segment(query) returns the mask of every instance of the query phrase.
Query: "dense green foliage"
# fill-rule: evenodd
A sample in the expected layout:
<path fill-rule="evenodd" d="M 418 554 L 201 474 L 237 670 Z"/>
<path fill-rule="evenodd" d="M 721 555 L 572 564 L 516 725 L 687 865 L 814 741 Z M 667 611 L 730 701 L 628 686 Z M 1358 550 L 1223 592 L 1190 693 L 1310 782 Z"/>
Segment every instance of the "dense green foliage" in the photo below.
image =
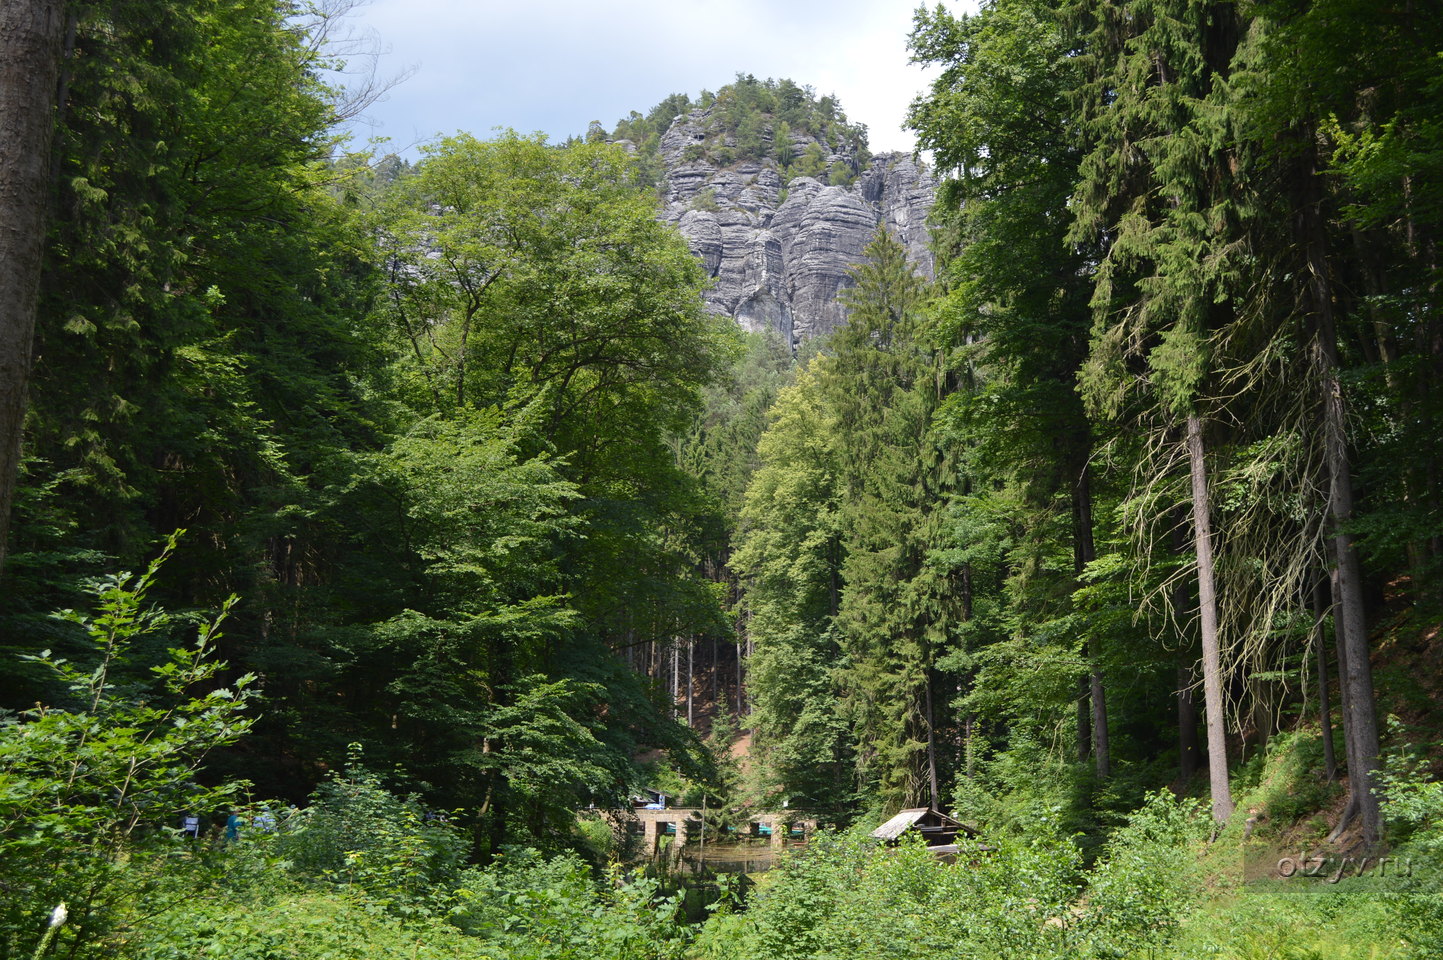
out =
<path fill-rule="evenodd" d="M 876 245 L 856 275 L 852 323 L 776 402 L 733 564 L 745 579 L 760 780 L 772 793 L 830 811 L 857 796 L 891 808 L 931 801 L 1005 830 L 1025 823 L 1036 803 L 1058 805 L 1095 848 L 1113 819 L 1163 783 L 1188 791 L 1207 760 L 1217 818 L 1232 811 L 1227 780 L 1284 726 L 1311 723 L 1319 660 L 1340 683 L 1350 793 L 1369 841 L 1380 831 L 1374 789 L 1379 747 L 1367 625 L 1386 617 L 1403 636 L 1421 635 L 1437 611 L 1438 521 L 1428 501 L 1433 467 L 1419 463 L 1397 474 L 1384 439 L 1397 429 L 1433 431 L 1412 450 L 1437 450 L 1436 427 L 1401 411 L 1421 409 L 1404 370 L 1437 363 L 1437 302 L 1416 299 L 1399 314 L 1387 288 L 1423 297 L 1415 277 L 1433 274 L 1426 206 L 1366 207 L 1357 165 L 1378 129 L 1431 128 L 1399 100 L 1372 97 L 1360 72 L 1338 80 L 1336 23 L 1362 14 L 1347 4 L 1075 3 L 999 0 L 972 16 L 921 10 L 912 39 L 915 56 L 943 71 L 912 109 L 912 123 L 946 175 L 937 217 L 944 270 L 929 300 L 887 294 L 888 254 Z M 1401 45 L 1387 89 L 1437 98 L 1399 18 L 1376 28 L 1354 21 L 1371 43 Z M 895 300 L 906 322 L 879 328 L 874 318 Z M 1389 167 L 1400 178 L 1425 177 L 1426 160 Z M 854 771 L 821 787 L 816 775 L 842 764 Z M 1303 102 L 1315 75 L 1330 105 Z M 1324 645 L 1336 622 L 1338 666 Z"/>
<path fill-rule="evenodd" d="M 199 816 L 235 802 L 241 783 L 196 786 L 197 771 L 210 751 L 235 742 L 254 722 L 245 712 L 254 675 L 239 676 L 232 687 L 214 686 L 225 665 L 213 659 L 225 614 L 199 624 L 195 640 L 167 650 L 155 643 L 174 635 L 177 623 L 146 603 L 160 567 L 175 545 L 175 539 L 142 576 L 116 575 L 93 584 L 94 613 L 67 611 L 62 618 L 77 629 L 80 649 L 72 661 L 45 650 L 30 658 L 65 690 L 60 702 L 0 718 L 0 888 L 6 893 L 0 915 L 0 943 L 6 956 L 17 955 L 38 936 L 55 903 L 71 903 L 70 927 L 79 938 L 102 935 L 130 910 L 133 900 L 146 898 L 167 882 L 168 856 L 183 813 Z"/>
<path fill-rule="evenodd" d="M 212 777 L 244 776 L 265 795 L 299 800 L 359 742 L 378 767 L 401 766 L 406 783 L 468 824 L 475 851 L 494 853 L 513 836 L 563 834 L 576 804 L 619 801 L 644 778 L 634 758 L 653 748 L 697 778 L 709 770 L 698 741 L 669 717 L 650 683 L 618 656 L 641 644 L 671 646 L 679 636 L 727 636 L 719 591 L 699 568 L 705 534 L 720 527 L 719 504 L 677 461 L 674 443 L 702 415 L 702 397 L 740 350 L 737 337 L 701 310 L 701 271 L 680 238 L 655 220 L 655 201 L 621 148 L 584 143 L 562 148 L 515 135 L 442 141 L 415 164 L 345 155 L 329 131 L 347 101 L 314 78 L 330 63 L 323 38 L 330 27 L 264 0 L 236 5 L 77 5 L 76 42 L 66 61 L 68 99 L 58 127 L 58 168 L 25 467 L 0 606 L 3 706 L 64 702 L 64 685 L 38 664 L 17 659 L 47 648 L 71 660 L 85 650 L 84 633 L 47 615 L 77 602 L 84 577 L 145 562 L 156 541 L 190 525 L 156 597 L 174 610 L 214 608 L 237 594 L 219 650 L 237 671 L 252 671 L 268 705 L 248 739 L 214 758 Z"/>
<path fill-rule="evenodd" d="M 6 771 L 1 796 L 54 796 L 50 812 L 6 806 L 0 828 L 0 884 L 41 906 L 7 924 L 7 955 L 29 955 L 36 940 L 73 956 L 189 957 L 206 954 L 323 958 L 388 956 L 487 957 L 497 960 L 796 957 L 1165 957 L 1277 955 L 1284 944 L 1298 956 L 1351 956 L 1349 944 L 1366 943 L 1373 957 L 1422 956 L 1436 940 L 1439 796 L 1413 760 L 1401 758 L 1391 767 L 1389 812 L 1405 841 L 1395 853 L 1413 866 L 1403 878 L 1356 878 L 1338 889 L 1293 890 L 1238 874 L 1237 861 L 1210 851 L 1204 804 L 1155 794 L 1114 832 L 1090 869 L 1049 810 L 1039 813 L 1019 835 L 963 842 L 954 862 L 944 862 L 915 840 L 894 848 L 878 845 L 860 831 L 819 837 L 739 910 L 734 885 L 723 884 L 704 925 L 685 923 L 679 899 L 654 880 L 612 869 L 600 875 L 574 854 L 551 856 L 513 846 L 488 867 L 467 867 L 463 833 L 414 797 L 398 796 L 358 763 L 321 786 L 305 808 L 234 804 L 234 789 L 203 791 L 181 781 L 210 747 L 240 734 L 238 699 L 203 688 L 218 669 L 206 659 L 214 625 L 203 627 L 195 652 L 175 649 L 157 670 L 169 692 L 143 709 L 105 692 L 107 669 L 75 677 L 96 706 L 88 713 L 57 711 L 0 729 Z M 98 596 L 102 612 L 86 621 L 106 662 L 136 657 L 164 624 L 162 614 L 139 612 L 156 570 L 130 584 L 108 584 Z M 215 832 L 194 840 L 176 829 L 131 831 L 160 806 L 191 811 L 224 800 L 239 816 L 232 839 Z M 1290 750 L 1278 750 L 1258 789 L 1297 790 L 1311 773 L 1286 774 Z M 37 745 L 51 758 L 90 757 L 82 772 L 15 760 Z M 57 749 L 56 736 L 81 726 L 105 756 L 71 744 Z M 52 900 L 70 904 L 70 915 L 42 934 Z M 132 794 L 106 777 L 120 770 L 136 771 Z M 94 829 L 93 845 L 59 844 Z M 37 872 L 34 857 L 48 857 L 58 869 Z"/>
<path fill-rule="evenodd" d="M 1432 770 L 1438 733 L 1443 336 L 1438 261 L 1443 23 L 1413 5 L 1337 0 L 988 0 L 975 15 L 918 10 L 911 49 L 939 73 L 909 118 L 944 177 L 936 213 L 937 278 L 925 279 L 883 227 L 841 294 L 849 324 L 799 353 L 705 313 L 703 268 L 658 212 L 662 136 L 681 117 L 706 132 L 681 158 L 849 183 L 867 159 L 865 130 L 812 88 L 748 76 L 555 145 L 539 135 L 454 136 L 423 147 L 416 162 L 344 152 L 345 92 L 325 86 L 331 8 L 248 0 L 72 4 L 25 460 L 0 593 L 0 955 L 93 957 L 864 958 L 1425 957 L 1440 951 L 1443 796 Z M 712 837 L 766 809 L 838 824 L 756 887 L 673 873 L 676 848 L 638 873 L 621 865 L 636 840 L 595 810 L 622 808 L 644 787 L 705 806 Z M 927 804 L 980 827 L 951 857 L 866 836 L 878 815 Z M 1375 856 L 1386 842 L 1396 863 L 1311 887 L 1282 873 L 1284 858 Z"/>
<path fill-rule="evenodd" d="M 714 924 L 703 936 L 704 956 L 744 958 L 881 957 L 1023 958 L 1123 956 L 1164 945 L 1173 939 L 1184 914 L 1200 895 L 1199 879 L 1187 851 L 1197 845 L 1202 825 L 1193 807 L 1157 797 L 1120 830 L 1096 868 L 1084 874 L 1074 845 L 1042 825 L 1028 840 L 1006 840 L 993 847 L 965 843 L 953 863 L 942 862 L 919 842 L 882 850 L 865 837 L 830 838 L 787 863 L 780 878 L 760 895 L 745 916 Z M 1078 908 L 1078 884 L 1085 884 L 1084 908 Z"/>

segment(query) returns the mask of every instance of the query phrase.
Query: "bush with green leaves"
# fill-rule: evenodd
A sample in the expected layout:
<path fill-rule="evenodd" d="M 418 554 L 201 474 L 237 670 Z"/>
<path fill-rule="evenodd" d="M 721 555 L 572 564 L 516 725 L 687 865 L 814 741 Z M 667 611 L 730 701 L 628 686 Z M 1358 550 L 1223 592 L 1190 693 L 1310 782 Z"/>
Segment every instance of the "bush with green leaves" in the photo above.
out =
<path fill-rule="evenodd" d="M 697 945 L 698 954 L 713 960 L 894 960 L 948 958 L 958 960 L 1162 957 L 1186 913 L 1195 907 L 1202 891 L 1198 854 L 1210 822 L 1200 804 L 1157 793 L 1113 835 L 1094 869 L 1085 872 L 1079 845 L 1043 819 L 1026 835 L 1001 835 L 984 842 L 962 840 L 953 862 L 944 861 L 913 836 L 895 847 L 883 847 L 860 830 L 841 836 L 820 836 L 806 852 L 788 859 L 744 915 L 720 915 L 709 922 Z"/>
<path fill-rule="evenodd" d="M 502 960 L 489 947 L 446 926 L 442 921 L 408 922 L 368 904 L 332 892 L 295 892 L 259 900 L 219 897 L 199 901 L 184 909 L 172 910 L 143 924 L 126 943 L 124 956 L 137 960 L 193 960 L 202 956 L 232 960 L 478 960 Z"/>
<path fill-rule="evenodd" d="M 702 955 L 720 960 L 853 960 L 925 958 L 1056 958 L 1076 956 L 1079 934 L 1072 923 L 1079 857 L 1073 844 L 1046 829 L 1031 839 L 1005 839 L 993 845 L 963 842 L 955 863 L 944 862 L 917 840 L 886 848 L 861 832 L 821 837 L 804 853 L 788 859 L 776 879 L 765 886 L 745 915 L 723 915 L 710 922 L 697 948 Z"/>
<path fill-rule="evenodd" d="M 1390 759 L 1384 778 L 1385 811 L 1392 833 L 1400 843 L 1392 853 L 1405 868 L 1390 879 L 1387 891 L 1389 904 L 1395 914 L 1398 934 L 1422 956 L 1443 956 L 1443 782 L 1431 777 L 1416 750 L 1405 749 Z"/>
<path fill-rule="evenodd" d="M 233 803 L 243 784 L 200 785 L 200 766 L 209 752 L 240 737 L 249 727 L 250 674 L 226 687 L 216 682 L 225 665 L 213 656 L 230 600 L 216 618 L 200 623 L 194 641 L 148 657 L 146 653 L 169 640 L 180 619 L 146 604 L 162 565 L 175 549 L 178 532 L 141 576 L 119 573 L 91 584 L 95 613 L 66 611 L 58 616 L 72 626 L 84 659 L 66 660 L 45 651 L 30 659 L 52 674 L 62 692 L 57 705 L 39 705 L 16 716 L 0 717 L 0 956 L 31 955 L 57 903 L 68 903 L 69 919 L 58 935 L 59 945 L 77 955 L 108 937 L 134 903 L 146 901 L 165 888 L 165 875 L 178 869 L 188 850 L 179 834 L 182 815 L 221 811 Z"/>
<path fill-rule="evenodd" d="M 1203 801 L 1192 799 L 1179 800 L 1160 790 L 1129 816 L 1127 824 L 1111 834 L 1095 867 L 1088 876 L 1085 912 L 1080 915 L 1088 928 L 1093 950 L 1100 957 L 1124 957 L 1168 943 L 1185 916 L 1196 907 L 1203 891 L 1199 854 L 1211 826 Z"/>
<path fill-rule="evenodd" d="M 317 788 L 310 806 L 289 820 L 277 840 L 277 850 L 299 877 L 351 887 L 398 914 L 411 916 L 437 913 L 444 909 L 464 861 L 467 843 L 460 833 L 413 796 L 399 796 L 387 789 L 378 775 L 361 765 L 358 748 L 354 748 L 345 774 L 333 776 Z"/>
<path fill-rule="evenodd" d="M 681 960 L 691 939 L 689 928 L 680 923 L 680 897 L 662 895 L 656 879 L 624 875 L 615 868 L 598 884 L 586 863 L 572 853 L 547 859 L 534 849 L 511 848 L 490 867 L 468 869 L 457 892 L 451 920 L 463 931 L 478 938 L 500 954 L 518 960 L 557 960 L 574 957 L 589 960 Z"/>
<path fill-rule="evenodd" d="M 1094 833 L 1098 828 L 1089 798 L 1096 781 L 1089 766 L 1059 756 L 1026 728 L 1013 729 L 1006 746 L 974 761 L 971 776 L 959 775 L 955 783 L 953 807 L 968 821 L 983 826 L 989 835 L 1006 834 L 1025 837 L 1040 823 L 1045 822 L 1066 833 Z"/>

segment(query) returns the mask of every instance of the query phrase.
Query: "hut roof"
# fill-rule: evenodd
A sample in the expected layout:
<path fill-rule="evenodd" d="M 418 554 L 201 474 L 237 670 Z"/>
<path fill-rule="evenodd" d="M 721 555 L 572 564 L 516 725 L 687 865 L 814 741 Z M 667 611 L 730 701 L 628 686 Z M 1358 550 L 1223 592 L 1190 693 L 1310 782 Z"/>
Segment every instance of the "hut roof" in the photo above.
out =
<path fill-rule="evenodd" d="M 973 829 L 949 816 L 931 808 L 909 808 L 901 811 L 873 832 L 872 837 L 888 841 L 895 841 L 904 833 L 911 829 L 934 828 L 946 828 L 952 831 L 959 831 L 972 835 L 976 833 Z"/>

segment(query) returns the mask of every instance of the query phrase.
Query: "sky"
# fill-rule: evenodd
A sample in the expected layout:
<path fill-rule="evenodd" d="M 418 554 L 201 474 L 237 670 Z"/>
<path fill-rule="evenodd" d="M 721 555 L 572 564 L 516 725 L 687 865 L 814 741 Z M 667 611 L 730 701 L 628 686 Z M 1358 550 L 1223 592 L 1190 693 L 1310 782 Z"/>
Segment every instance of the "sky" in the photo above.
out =
<path fill-rule="evenodd" d="M 598 120 L 609 130 L 633 109 L 644 113 L 670 93 L 719 89 L 740 72 L 810 84 L 819 95 L 835 94 L 851 121 L 867 124 L 872 151 L 912 150 L 914 137 L 901 129 L 908 103 L 925 89 L 935 71 L 910 64 L 906 42 L 917 0 L 630 0 L 619 2 L 597 0 L 371 0 L 353 11 L 347 28 L 378 48 L 377 74 L 385 79 L 410 72 L 368 111 L 356 134 L 389 137 L 389 149 L 414 157 L 417 144 L 462 130 L 484 137 L 497 127 L 546 132 L 554 141 L 585 132 L 589 121 Z M 976 0 L 948 0 L 955 13 L 974 8 Z"/>

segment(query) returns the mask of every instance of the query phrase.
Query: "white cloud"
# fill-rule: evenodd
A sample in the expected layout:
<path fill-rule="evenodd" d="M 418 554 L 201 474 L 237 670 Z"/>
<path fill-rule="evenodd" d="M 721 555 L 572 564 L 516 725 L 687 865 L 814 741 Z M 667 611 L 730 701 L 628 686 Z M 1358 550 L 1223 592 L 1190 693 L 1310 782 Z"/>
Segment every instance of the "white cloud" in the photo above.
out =
<path fill-rule="evenodd" d="M 599 120 L 608 128 L 631 110 L 645 111 L 672 92 L 696 93 L 729 83 L 737 72 L 792 80 L 837 96 L 851 119 L 868 125 L 873 150 L 912 149 L 913 137 L 900 129 L 908 103 L 927 85 L 931 76 L 909 62 L 906 45 L 914 4 L 909 0 L 737 0 L 726 5 L 700 0 L 632 0 L 607 4 L 592 0 L 535 0 L 527 5 L 487 0 L 374 0 L 356 12 L 356 27 L 373 30 L 387 51 L 379 72 L 393 74 L 413 65 L 417 71 L 368 112 L 377 134 L 391 138 L 393 150 L 461 129 L 484 136 L 495 127 L 545 131 L 554 141 L 585 132 L 588 121 Z"/>

